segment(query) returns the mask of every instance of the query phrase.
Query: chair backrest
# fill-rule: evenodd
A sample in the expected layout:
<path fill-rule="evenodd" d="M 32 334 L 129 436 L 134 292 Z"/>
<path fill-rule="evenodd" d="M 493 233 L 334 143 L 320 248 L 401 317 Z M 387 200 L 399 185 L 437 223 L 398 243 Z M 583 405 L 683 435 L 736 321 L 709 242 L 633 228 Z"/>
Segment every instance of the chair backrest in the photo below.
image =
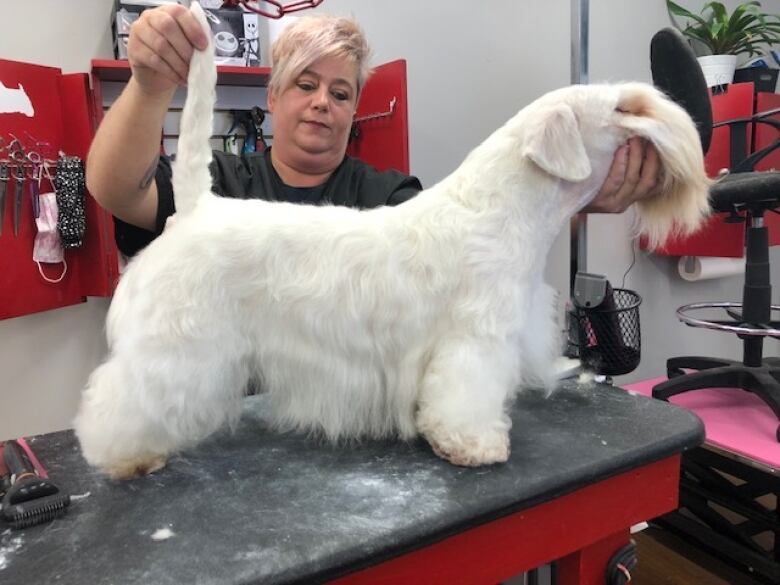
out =
<path fill-rule="evenodd" d="M 654 84 L 688 112 L 696 124 L 700 136 L 703 152 L 707 153 L 711 142 L 713 122 L 709 91 L 702 71 L 691 48 L 682 36 L 680 32 L 673 28 L 665 28 L 656 33 L 651 40 L 650 53 L 652 75 Z"/>

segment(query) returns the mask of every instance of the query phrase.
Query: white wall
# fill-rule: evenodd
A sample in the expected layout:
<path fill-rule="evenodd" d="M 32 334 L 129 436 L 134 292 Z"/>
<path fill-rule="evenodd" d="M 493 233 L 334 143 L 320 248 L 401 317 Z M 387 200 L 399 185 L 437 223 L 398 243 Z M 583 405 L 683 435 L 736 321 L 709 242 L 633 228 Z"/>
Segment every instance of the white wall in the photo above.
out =
<path fill-rule="evenodd" d="M 62 429 L 70 426 L 80 392 L 89 374 L 106 353 L 103 329 L 108 300 L 94 299 L 84 304 L 0 322 L 0 439 Z M 105 0 L 77 0 L 66 2 L 55 0 L 45 0 L 38 2 L 2 2 L 3 33 L 0 37 L 0 58 L 23 61 L 62 68 L 65 73 L 88 71 L 92 57 L 112 58 L 110 23 L 113 2 Z"/>
<path fill-rule="evenodd" d="M 543 3 L 512 0 L 494 0 L 482 3 L 435 0 L 397 0 L 390 3 L 377 0 L 326 0 L 318 11 L 353 14 L 365 27 L 378 63 L 402 57 L 409 62 L 410 142 L 412 170 L 429 186 L 451 171 L 472 147 L 523 106 L 546 91 L 569 83 L 569 0 L 549 0 Z M 0 399 L 0 438 L 60 429 L 69 426 L 81 387 L 104 353 L 103 328 L 107 301 L 96 298 L 83 305 L 0 322 Z M 659 374 L 667 356 L 693 352 L 737 357 L 740 345 L 731 336 L 686 328 L 675 321 L 674 308 L 689 301 L 739 298 L 741 286 L 738 277 L 694 284 L 682 283 L 673 270 L 673 260 L 640 253 L 625 283 L 643 296 L 643 364 L 626 381 Z M 87 71 L 91 57 L 111 57 L 109 21 L 112 2 L 105 0 L 38 0 L 33 3 L 3 2 L 3 22 L 15 24 L 0 35 L 0 57 L 60 67 L 66 72 Z M 649 80 L 648 44 L 653 33 L 668 23 L 663 1 L 592 0 L 591 5 L 590 81 L 628 79 Z M 607 274 L 613 283 L 620 283 L 632 255 L 627 235 L 628 216 L 590 216 L 588 270 Z M 561 234 L 551 255 L 548 276 L 564 295 L 568 294 L 568 233 Z M 774 299 L 780 289 L 780 248 L 772 252 Z M 780 0 L 763 0 L 764 9 L 780 14 Z M 777 356 L 777 342 L 767 342 L 768 349 Z"/>
<path fill-rule="evenodd" d="M 0 58 L 29 62 L 62 68 L 65 73 L 88 72 L 91 58 L 113 58 L 111 43 L 111 22 L 114 0 L 73 0 L 66 2 L 55 0 L 45 0 L 33 2 L 18 2 L 9 0 L 2 3 L 2 18 L 6 30 L 0 38 Z"/>

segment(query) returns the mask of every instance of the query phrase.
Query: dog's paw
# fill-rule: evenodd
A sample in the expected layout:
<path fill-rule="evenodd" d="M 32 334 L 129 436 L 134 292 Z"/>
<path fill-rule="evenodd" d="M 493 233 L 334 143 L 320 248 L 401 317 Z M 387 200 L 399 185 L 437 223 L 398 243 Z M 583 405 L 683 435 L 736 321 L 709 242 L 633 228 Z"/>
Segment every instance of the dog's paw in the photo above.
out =
<path fill-rule="evenodd" d="M 436 455 L 457 466 L 473 467 L 506 462 L 510 454 L 510 446 L 509 435 L 505 432 L 489 431 L 483 434 L 466 436 L 456 433 L 450 434 L 438 432 L 434 433 L 423 433 L 426 439 Z"/>
<path fill-rule="evenodd" d="M 147 475 L 155 472 L 163 468 L 167 462 L 167 458 L 163 456 L 157 456 L 149 458 L 140 458 L 131 460 L 127 460 L 114 464 L 105 466 L 103 470 L 111 479 L 118 480 L 127 480 Z"/>

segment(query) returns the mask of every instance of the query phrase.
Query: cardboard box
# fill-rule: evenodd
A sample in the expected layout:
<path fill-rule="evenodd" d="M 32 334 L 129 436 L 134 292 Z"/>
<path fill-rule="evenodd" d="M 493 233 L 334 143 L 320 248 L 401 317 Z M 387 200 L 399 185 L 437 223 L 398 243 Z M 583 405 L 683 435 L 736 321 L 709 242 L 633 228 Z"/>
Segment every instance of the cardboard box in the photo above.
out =
<path fill-rule="evenodd" d="M 214 36 L 216 61 L 218 65 L 260 66 L 259 14 L 238 9 L 214 8 L 204 8 Z M 143 11 L 151 7 L 147 4 L 136 4 L 122 0 L 117 0 L 115 8 L 113 28 L 115 53 L 116 59 L 127 59 L 127 43 L 131 25 Z"/>

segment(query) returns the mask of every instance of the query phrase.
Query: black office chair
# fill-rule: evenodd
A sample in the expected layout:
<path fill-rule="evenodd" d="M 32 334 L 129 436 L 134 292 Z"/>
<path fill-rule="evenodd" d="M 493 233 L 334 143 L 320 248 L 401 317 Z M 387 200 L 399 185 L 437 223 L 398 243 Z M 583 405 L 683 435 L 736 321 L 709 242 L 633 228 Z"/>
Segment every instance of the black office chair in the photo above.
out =
<path fill-rule="evenodd" d="M 653 397 L 666 400 L 675 395 L 697 389 L 722 387 L 742 389 L 753 393 L 770 406 L 780 419 L 780 358 L 763 357 L 763 342 L 765 337 L 780 339 L 780 321 L 772 319 L 772 311 L 780 311 L 780 306 L 771 304 L 768 228 L 764 224 L 765 212 L 776 212 L 780 204 L 780 172 L 754 172 L 754 164 L 780 145 L 780 138 L 768 146 L 747 157 L 746 130 L 749 124 L 762 123 L 769 124 L 780 131 L 780 123 L 767 118 L 780 112 L 778 108 L 752 117 L 718 123 L 714 127 L 726 125 L 730 127 L 731 151 L 730 173 L 714 184 L 711 190 L 711 204 L 714 211 L 730 213 L 727 221 L 747 221 L 746 236 L 746 264 L 742 303 L 696 303 L 680 307 L 677 312 L 679 319 L 688 325 L 735 333 L 743 340 L 743 361 L 697 356 L 674 357 L 667 361 L 667 373 L 670 379 L 653 387 Z M 709 149 L 713 125 L 709 90 L 692 50 L 677 30 L 669 28 L 658 32 L 651 41 L 651 65 L 654 84 L 689 111 L 698 128 L 704 153 Z M 730 319 L 712 321 L 693 318 L 688 314 L 697 310 L 723 308 Z M 780 442 L 780 426 L 776 438 Z"/>

